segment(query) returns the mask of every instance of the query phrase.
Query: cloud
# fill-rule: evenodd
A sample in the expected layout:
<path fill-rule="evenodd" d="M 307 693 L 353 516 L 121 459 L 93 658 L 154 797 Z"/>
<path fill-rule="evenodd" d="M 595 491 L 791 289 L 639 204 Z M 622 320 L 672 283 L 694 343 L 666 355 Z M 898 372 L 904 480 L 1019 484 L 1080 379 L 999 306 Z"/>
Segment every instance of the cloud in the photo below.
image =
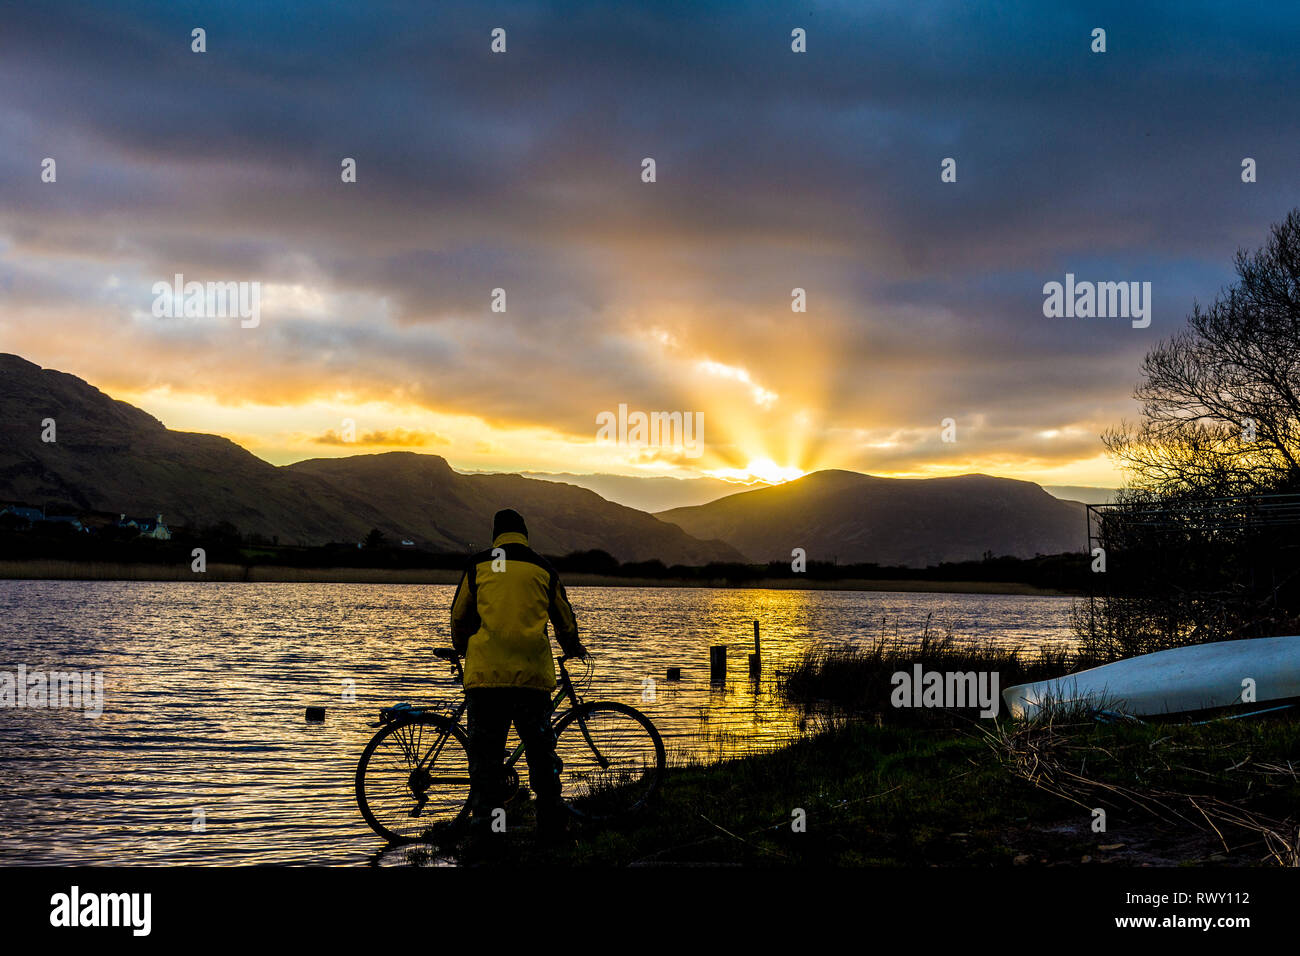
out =
<path fill-rule="evenodd" d="M 1285 109 L 1300 90 L 1295 8 L 1061 6 L 996 14 L 971 3 L 818 4 L 789 11 L 762 4 L 662 4 L 634 15 L 614 5 L 522 3 L 502 13 L 510 52 L 493 56 L 480 5 L 465 3 L 287 11 L 243 2 L 193 13 L 169 3 L 55 3 L 8 12 L 0 40 L 0 347 L 120 390 L 190 395 L 194 408 L 376 402 L 582 438 L 602 408 L 703 409 L 714 454 L 732 468 L 762 456 L 784 465 L 918 469 L 969 460 L 1035 463 L 1092 460 L 1097 432 L 1135 409 L 1130 398 L 1143 352 L 1231 279 L 1232 252 L 1258 243 L 1291 205 L 1300 136 Z M 1040 287 L 1065 274 L 1154 282 L 1155 322 L 1145 334 L 1119 323 L 1044 319 Z M 151 283 L 179 272 L 199 281 L 261 281 L 268 292 L 258 330 L 203 321 L 161 322 L 148 315 Z M 989 422 L 961 451 L 930 446 L 940 418 Z M 889 450 L 844 441 L 852 430 L 897 437 Z M 1104 19 L 1111 52 L 1089 53 L 1090 29 Z M 208 30 L 208 53 L 189 52 L 196 16 Z M 789 52 L 791 25 L 808 29 L 809 53 Z M 1258 159 L 1260 182 L 1240 183 L 1241 157 Z M 39 161 L 57 159 L 58 183 L 40 182 Z M 657 159 L 658 182 L 639 181 L 642 157 Z M 939 182 L 942 158 L 957 159 L 958 182 Z M 792 288 L 807 289 L 809 312 L 790 312 Z M 357 159 L 357 183 L 339 180 L 342 158 Z M 495 288 L 506 290 L 507 311 L 491 311 Z M 1055 428 L 1071 438 L 1047 444 L 1039 434 Z"/>
<path fill-rule="evenodd" d="M 408 448 L 451 445 L 451 439 L 436 433 L 396 428 L 385 431 L 372 431 L 363 433 L 353 438 L 346 437 L 338 431 L 331 429 L 311 439 L 314 443 L 328 445 L 378 446 Z"/>

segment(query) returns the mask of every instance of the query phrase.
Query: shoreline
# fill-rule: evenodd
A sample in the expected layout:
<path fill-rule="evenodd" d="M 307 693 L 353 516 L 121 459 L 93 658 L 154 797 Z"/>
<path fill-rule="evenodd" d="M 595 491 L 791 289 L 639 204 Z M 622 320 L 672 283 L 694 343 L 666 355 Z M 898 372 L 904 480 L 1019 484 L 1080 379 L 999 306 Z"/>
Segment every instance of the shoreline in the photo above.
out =
<path fill-rule="evenodd" d="M 201 581 L 271 583 L 458 584 L 461 572 L 457 569 L 309 568 L 275 565 L 245 565 L 212 563 L 201 576 L 186 566 L 41 560 L 29 562 L 0 560 L 0 580 L 171 581 Z M 796 581 L 777 577 L 738 582 L 721 578 L 700 580 L 643 578 L 569 572 L 561 577 L 567 587 L 702 588 L 777 590 L 889 591 L 931 593 L 974 593 L 1037 596 L 1082 596 L 1082 592 L 1042 588 L 1019 582 L 946 581 L 922 579 L 857 579 Z"/>
<path fill-rule="evenodd" d="M 506 839 L 499 865 L 563 867 L 698 866 L 829 867 L 837 869 L 959 867 L 1003 873 L 1021 867 L 1137 867 L 1208 866 L 1222 869 L 1276 865 L 1283 860 L 1264 847 L 1263 833 L 1289 805 L 1283 785 L 1295 781 L 1282 766 L 1271 789 L 1252 790 L 1241 776 L 1223 768 L 1225 752 L 1234 760 L 1289 754 L 1300 724 L 1280 721 L 1273 724 L 1270 744 L 1241 722 L 1208 727 L 1152 724 L 1137 728 L 1104 725 L 1068 728 L 1078 749 L 1062 762 L 1051 750 L 1044 755 L 1055 766 L 1077 767 L 1079 752 L 1097 758 L 1077 788 L 1046 787 L 1016 766 L 1004 747 L 996 753 L 984 737 L 961 727 L 912 727 L 850 719 L 777 748 L 708 764 L 669 765 L 658 796 L 633 825 L 578 835 L 572 843 L 554 848 L 536 844 L 527 818 Z M 1167 806 L 1142 800 L 1147 786 L 1132 783 L 1134 759 L 1145 775 L 1156 774 Z M 1240 825 L 1233 805 L 1252 791 L 1251 810 L 1264 815 Z M 995 739 L 1008 741 L 1027 731 L 1005 724 L 991 729 Z M 1115 819 L 1099 831 L 1094 824 L 1094 807 L 1107 806 Z M 804 810 L 805 831 L 791 826 L 792 808 Z M 1193 768 L 1167 766 L 1173 753 Z M 1205 803 L 1204 821 L 1190 809 Z M 408 860 L 422 866 L 429 851 Z"/>

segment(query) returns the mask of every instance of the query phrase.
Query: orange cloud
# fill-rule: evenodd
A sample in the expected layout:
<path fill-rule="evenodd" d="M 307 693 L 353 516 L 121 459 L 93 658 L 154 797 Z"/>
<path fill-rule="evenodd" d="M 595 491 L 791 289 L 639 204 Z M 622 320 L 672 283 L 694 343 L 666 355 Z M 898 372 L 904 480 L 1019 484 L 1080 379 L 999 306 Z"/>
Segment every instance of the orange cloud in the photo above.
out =
<path fill-rule="evenodd" d="M 446 446 L 451 444 L 451 439 L 434 432 L 397 428 L 385 431 L 373 431 L 365 433 L 352 440 L 346 439 L 333 429 L 311 439 L 315 444 L 399 447 L 415 447 Z"/>

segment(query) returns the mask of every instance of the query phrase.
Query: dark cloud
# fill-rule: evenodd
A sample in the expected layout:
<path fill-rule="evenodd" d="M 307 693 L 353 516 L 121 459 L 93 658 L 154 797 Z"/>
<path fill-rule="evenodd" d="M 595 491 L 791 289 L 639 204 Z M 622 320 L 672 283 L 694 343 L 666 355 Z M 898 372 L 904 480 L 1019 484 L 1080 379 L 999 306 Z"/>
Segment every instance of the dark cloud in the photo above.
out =
<path fill-rule="evenodd" d="M 998 5 L 960 3 L 816 4 L 782 11 L 767 4 L 414 4 L 318 5 L 52 4 L 6 11 L 0 45 L 0 290 L 8 301 L 0 334 L 9 344 L 31 341 L 16 316 L 38 314 L 62 325 L 46 364 L 103 367 L 105 328 L 122 346 L 117 381 L 211 391 L 227 401 L 309 396 L 314 389 L 411 400 L 495 422 L 534 422 L 579 435 L 620 400 L 647 408 L 684 408 L 726 387 L 693 371 L 699 358 L 747 369 L 762 387 L 812 405 L 821 429 L 930 428 L 942 416 L 990 422 L 981 453 L 1034 457 L 1040 431 L 1124 415 L 1142 352 L 1231 279 L 1231 256 L 1296 204 L 1298 138 L 1290 113 L 1300 88 L 1300 10 L 1284 6 L 1228 10 L 1214 3 Z M 268 310 L 256 335 L 140 321 L 152 282 L 174 275 L 312 288 L 326 297 L 310 316 Z M 1117 321 L 1044 319 L 1041 286 L 1065 275 L 1153 282 L 1156 314 L 1147 331 Z M 1073 438 L 1049 444 L 1048 458 L 1096 453 Z M 950 451 L 907 442 L 889 464 Z M 669 331 L 678 346 L 647 354 L 645 335 Z M 489 30 L 507 28 L 509 54 L 489 52 Z M 810 313 L 789 312 L 792 287 L 808 289 Z M 789 52 L 791 27 L 808 30 L 808 54 Z M 39 182 L 42 157 L 58 159 L 58 184 Z M 1088 52 L 1091 28 L 1108 30 L 1108 53 Z M 1259 183 L 1240 183 L 1242 157 L 1259 161 Z M 357 158 L 358 183 L 338 181 L 343 156 Z M 190 53 L 190 29 L 206 28 L 208 53 Z M 639 182 L 640 160 L 657 159 L 658 183 Z M 957 159 L 958 182 L 940 183 L 939 161 Z M 495 287 L 507 289 L 508 312 L 489 311 Z M 142 349 L 167 360 L 134 368 Z"/>

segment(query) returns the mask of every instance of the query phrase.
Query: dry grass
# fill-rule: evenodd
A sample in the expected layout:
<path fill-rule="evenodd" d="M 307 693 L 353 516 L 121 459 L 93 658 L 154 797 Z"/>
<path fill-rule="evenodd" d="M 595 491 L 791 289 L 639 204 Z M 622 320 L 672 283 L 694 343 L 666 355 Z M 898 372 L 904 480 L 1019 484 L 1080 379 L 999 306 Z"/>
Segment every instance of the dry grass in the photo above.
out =
<path fill-rule="evenodd" d="M 1063 723 L 1048 717 L 1038 721 L 1004 722 L 980 730 L 1004 767 L 1036 787 L 1086 809 L 1108 807 L 1124 812 L 1134 810 L 1162 822 L 1214 834 L 1228 853 L 1230 836 L 1242 836 L 1265 851 L 1261 861 L 1289 867 L 1300 866 L 1300 826 L 1289 811 L 1300 788 L 1300 767 L 1285 753 L 1293 753 L 1297 735 L 1295 723 L 1227 721 L 1204 725 L 1139 724 L 1109 729 L 1086 723 Z"/>

